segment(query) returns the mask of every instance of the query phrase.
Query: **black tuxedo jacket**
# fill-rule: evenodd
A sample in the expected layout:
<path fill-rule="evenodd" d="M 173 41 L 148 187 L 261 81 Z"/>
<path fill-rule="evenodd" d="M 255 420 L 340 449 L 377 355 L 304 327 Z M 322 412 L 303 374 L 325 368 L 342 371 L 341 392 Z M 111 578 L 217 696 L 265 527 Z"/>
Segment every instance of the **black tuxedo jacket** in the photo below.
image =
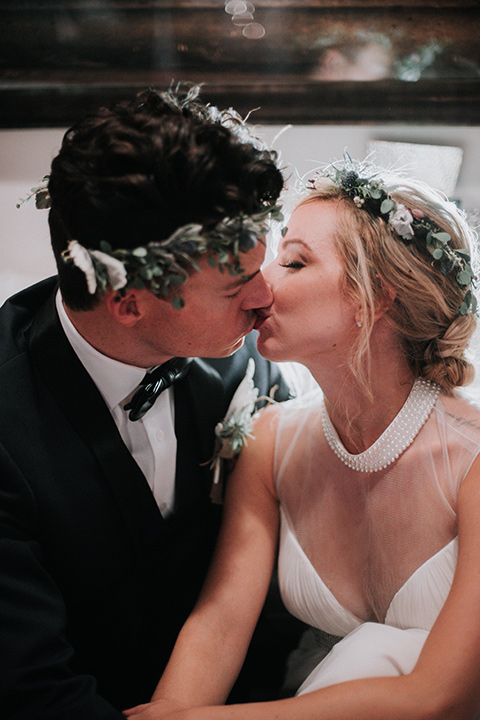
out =
<path fill-rule="evenodd" d="M 256 382 L 262 395 L 279 379 L 275 369 L 257 355 L 251 341 L 228 361 L 220 361 L 227 381 L 205 361 L 194 360 L 186 377 L 174 385 L 176 434 L 178 439 L 175 514 L 168 522 L 162 518 L 144 476 L 123 443 L 105 403 L 63 334 L 54 305 L 55 279 L 47 280 L 9 299 L 0 312 L 0 702 L 2 717 L 18 720 L 96 720 L 122 717 L 118 711 L 149 699 L 181 627 L 195 601 L 209 561 L 218 526 L 220 507 L 209 502 L 212 477 L 207 461 L 212 456 L 215 424 L 223 417 L 231 397 L 244 374 L 248 357 L 254 353 L 257 367 Z"/>

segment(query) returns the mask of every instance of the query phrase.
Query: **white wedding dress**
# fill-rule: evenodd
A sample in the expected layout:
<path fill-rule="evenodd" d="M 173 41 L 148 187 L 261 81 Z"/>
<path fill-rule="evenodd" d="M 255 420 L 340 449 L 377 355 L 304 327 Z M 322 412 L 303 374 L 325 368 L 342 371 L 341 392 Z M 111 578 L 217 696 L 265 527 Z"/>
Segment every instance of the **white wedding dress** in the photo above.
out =
<path fill-rule="evenodd" d="M 458 490 L 480 448 L 480 410 L 459 396 L 445 396 L 432 386 L 423 398 L 415 389 L 392 424 L 365 456 L 366 472 L 349 467 L 346 463 L 358 464 L 360 456 L 350 457 L 335 434 L 328 444 L 329 422 L 325 415 L 320 391 L 282 405 L 276 442 L 275 481 L 281 508 L 281 529 L 278 573 L 281 593 L 287 609 L 312 628 L 309 642 L 292 655 L 293 675 L 305 677 L 298 695 L 349 679 L 404 674 L 412 671 L 426 638 L 447 597 L 455 571 L 457 552 L 456 498 Z M 320 632 L 342 638 L 325 651 Z M 368 469 L 379 457 L 386 466 L 379 470 Z M 388 464 L 388 454 L 399 456 Z M 319 636 L 318 646 L 310 641 Z"/>

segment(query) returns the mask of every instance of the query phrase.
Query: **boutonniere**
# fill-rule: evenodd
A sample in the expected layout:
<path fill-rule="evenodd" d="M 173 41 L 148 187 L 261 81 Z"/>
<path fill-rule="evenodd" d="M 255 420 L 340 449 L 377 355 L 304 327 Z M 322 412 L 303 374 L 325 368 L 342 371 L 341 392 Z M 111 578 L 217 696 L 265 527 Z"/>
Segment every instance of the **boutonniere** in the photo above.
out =
<path fill-rule="evenodd" d="M 255 370 L 255 361 L 250 357 L 247 367 L 246 374 L 234 394 L 224 419 L 215 426 L 215 447 L 213 456 L 210 462 L 210 466 L 213 470 L 213 482 L 210 496 L 213 503 L 221 504 L 223 500 L 223 482 L 225 471 L 231 470 L 235 461 L 243 446 L 247 444 L 248 439 L 253 439 L 252 431 L 253 423 L 257 416 L 256 405 L 261 398 L 258 397 L 258 390 L 254 385 L 253 377 Z M 272 393 L 277 389 L 272 388 Z"/>

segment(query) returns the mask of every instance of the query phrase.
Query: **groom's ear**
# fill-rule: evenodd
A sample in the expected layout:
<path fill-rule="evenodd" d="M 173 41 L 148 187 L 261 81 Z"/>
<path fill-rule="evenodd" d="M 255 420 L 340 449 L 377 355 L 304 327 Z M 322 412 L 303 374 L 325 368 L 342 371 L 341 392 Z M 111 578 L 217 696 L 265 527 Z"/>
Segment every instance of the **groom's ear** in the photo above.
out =
<path fill-rule="evenodd" d="M 125 327 L 133 327 L 145 316 L 146 308 L 143 295 L 146 291 L 132 288 L 123 295 L 117 292 L 112 291 L 108 293 L 105 299 L 106 306 L 109 312 L 115 320 Z"/>

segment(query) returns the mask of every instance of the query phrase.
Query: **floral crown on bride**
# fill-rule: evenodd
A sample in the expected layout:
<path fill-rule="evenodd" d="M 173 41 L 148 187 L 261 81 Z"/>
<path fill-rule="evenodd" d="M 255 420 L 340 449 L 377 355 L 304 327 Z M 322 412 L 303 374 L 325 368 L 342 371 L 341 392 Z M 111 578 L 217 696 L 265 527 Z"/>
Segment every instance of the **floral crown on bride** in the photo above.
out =
<path fill-rule="evenodd" d="M 454 248 L 450 245 L 451 236 L 421 210 L 408 208 L 394 200 L 387 190 L 384 183 L 378 176 L 378 171 L 367 160 L 362 163 L 355 161 L 346 153 L 342 167 L 338 167 L 334 164 L 330 165 L 307 182 L 307 190 L 327 190 L 334 187 L 340 188 L 353 199 L 356 206 L 385 221 L 405 244 L 416 248 L 431 261 L 432 266 L 445 275 L 453 274 L 457 284 L 464 293 L 463 301 L 458 309 L 459 315 L 475 314 L 477 310 L 477 301 L 474 292 L 476 278 L 472 268 L 470 254 L 466 250 Z"/>
<path fill-rule="evenodd" d="M 72 263 L 84 273 L 89 293 L 93 295 L 98 289 L 104 292 L 111 288 L 123 295 L 128 288 L 135 287 L 141 289 L 147 288 L 157 295 L 170 296 L 173 292 L 172 305 L 179 310 L 184 306 L 184 301 L 175 291 L 187 280 L 190 269 L 201 271 L 197 261 L 198 255 L 208 254 L 208 264 L 234 276 L 241 275 L 243 271 L 240 261 L 240 253 L 248 251 L 267 233 L 269 220 L 281 222 L 283 218 L 280 205 L 266 205 L 256 213 L 223 219 L 213 227 L 206 229 L 200 224 L 191 223 L 180 227 L 166 239 L 129 249 L 113 248 L 106 242 L 100 243 L 100 249 L 87 249 L 73 238 L 61 255 L 65 262 Z M 37 209 L 48 209 L 51 205 L 47 174 L 38 186 L 32 189 L 26 199 L 19 200 L 18 208 L 34 196 Z"/>

